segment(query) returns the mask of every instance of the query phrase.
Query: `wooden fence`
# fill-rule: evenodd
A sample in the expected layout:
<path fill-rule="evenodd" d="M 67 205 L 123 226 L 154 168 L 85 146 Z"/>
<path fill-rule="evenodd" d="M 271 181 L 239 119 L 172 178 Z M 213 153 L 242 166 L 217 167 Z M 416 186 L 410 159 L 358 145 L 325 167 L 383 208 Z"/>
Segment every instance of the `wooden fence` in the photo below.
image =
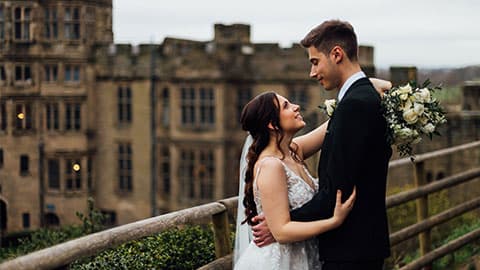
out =
<path fill-rule="evenodd" d="M 22 256 L 0 264 L 0 270 L 7 269 L 63 269 L 75 260 L 97 254 L 104 250 L 115 247 L 121 244 L 147 236 L 156 234 L 179 225 L 194 223 L 199 220 L 207 220 L 211 218 L 214 230 L 216 260 L 199 269 L 231 269 L 232 261 L 228 213 L 236 210 L 237 204 L 237 196 L 227 199 L 198 206 L 139 221 L 89 235 L 60 244 Z M 387 209 L 416 199 L 417 215 L 417 223 L 392 233 L 390 237 L 391 245 L 393 246 L 418 235 L 419 239 L 421 257 L 405 266 L 401 270 L 419 269 L 429 266 L 433 261 L 462 247 L 480 238 L 480 229 L 476 229 L 432 251 L 430 240 L 430 230 L 434 227 L 469 211 L 479 208 L 480 204 L 480 198 L 476 198 L 429 217 L 427 212 L 428 206 L 428 195 L 453 186 L 470 181 L 480 176 L 480 165 L 467 171 L 444 178 L 427 185 L 424 171 L 425 161 L 466 150 L 471 150 L 480 146 L 480 141 L 418 155 L 413 163 L 408 159 L 401 159 L 390 162 L 390 168 L 401 166 L 413 165 L 414 172 L 415 188 L 387 197 Z"/>

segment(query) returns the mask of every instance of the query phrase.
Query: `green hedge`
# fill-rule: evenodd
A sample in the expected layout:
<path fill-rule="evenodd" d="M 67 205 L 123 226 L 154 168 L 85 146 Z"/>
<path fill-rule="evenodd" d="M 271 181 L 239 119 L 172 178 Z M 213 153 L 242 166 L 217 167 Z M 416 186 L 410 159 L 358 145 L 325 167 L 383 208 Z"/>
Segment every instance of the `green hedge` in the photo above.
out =
<path fill-rule="evenodd" d="M 133 241 L 122 245 L 116 248 L 105 251 L 94 257 L 73 263 L 70 269 L 167 269 L 195 269 L 209 263 L 215 259 L 215 252 L 212 229 L 208 226 L 193 226 L 189 225 L 179 229 L 172 229 L 153 236 L 147 237 L 137 241 Z"/>

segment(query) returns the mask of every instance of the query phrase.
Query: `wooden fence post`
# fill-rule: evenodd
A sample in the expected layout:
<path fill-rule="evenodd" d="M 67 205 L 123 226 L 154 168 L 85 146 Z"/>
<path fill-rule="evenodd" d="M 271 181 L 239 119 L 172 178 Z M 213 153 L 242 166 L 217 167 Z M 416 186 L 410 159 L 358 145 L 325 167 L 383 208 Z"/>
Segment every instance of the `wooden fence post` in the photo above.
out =
<path fill-rule="evenodd" d="M 417 199 L 416 200 L 417 223 L 423 221 L 428 218 L 428 194 Z M 426 176 L 424 166 L 425 166 L 424 161 L 422 161 L 414 164 L 414 179 L 416 188 L 420 187 L 426 184 Z M 429 229 L 419 234 L 420 254 L 422 256 L 426 255 L 430 251 L 431 247 L 430 233 L 430 229 Z M 427 265 L 424 269 L 428 270 L 431 269 L 431 265 Z"/>
<path fill-rule="evenodd" d="M 232 247 L 230 241 L 230 234 L 228 218 L 228 209 L 226 208 L 225 210 L 217 214 L 212 215 L 212 219 L 214 230 L 214 234 L 215 248 L 216 258 L 220 258 L 229 254 L 232 252 Z"/>

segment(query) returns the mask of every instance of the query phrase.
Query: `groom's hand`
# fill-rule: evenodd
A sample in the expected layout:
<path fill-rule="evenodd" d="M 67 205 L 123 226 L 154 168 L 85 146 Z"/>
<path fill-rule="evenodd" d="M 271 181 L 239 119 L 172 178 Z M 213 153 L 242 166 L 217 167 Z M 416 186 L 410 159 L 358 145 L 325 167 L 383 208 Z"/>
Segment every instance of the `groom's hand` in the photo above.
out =
<path fill-rule="evenodd" d="M 259 247 L 267 246 L 268 245 L 276 241 L 270 231 L 267 225 L 264 214 L 260 214 L 252 218 L 253 223 L 258 223 L 258 224 L 252 227 L 253 235 L 253 242 Z"/>

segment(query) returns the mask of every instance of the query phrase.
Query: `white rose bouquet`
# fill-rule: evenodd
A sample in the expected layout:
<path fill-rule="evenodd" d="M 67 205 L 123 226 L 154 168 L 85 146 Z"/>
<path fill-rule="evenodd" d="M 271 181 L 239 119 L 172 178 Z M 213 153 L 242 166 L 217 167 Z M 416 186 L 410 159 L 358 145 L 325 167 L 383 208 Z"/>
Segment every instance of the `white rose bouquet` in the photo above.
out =
<path fill-rule="evenodd" d="M 395 145 L 401 156 L 413 156 L 413 152 L 412 145 L 416 144 L 421 141 L 422 135 L 426 135 L 432 139 L 433 134 L 440 135 L 436 127 L 446 122 L 445 113 L 437 100 L 431 96 L 433 92 L 442 89 L 439 87 L 429 88 L 430 81 L 428 79 L 423 85 L 418 87 L 415 83 L 409 83 L 403 86 L 398 87 L 394 87 L 386 92 L 383 98 L 382 103 L 384 110 L 384 116 L 387 122 L 388 128 L 387 138 L 390 143 Z"/>
<path fill-rule="evenodd" d="M 387 139 L 389 143 L 395 145 L 401 156 L 409 156 L 413 158 L 413 145 L 419 143 L 422 139 L 421 135 L 427 135 L 431 140 L 434 134 L 441 135 L 437 130 L 438 126 L 446 122 L 445 112 L 436 99 L 432 95 L 434 91 L 442 89 L 438 87 L 429 88 L 430 81 L 426 80 L 420 88 L 413 82 L 407 84 L 399 87 L 394 87 L 387 91 L 384 96 L 382 101 L 383 113 L 388 125 L 387 132 Z M 331 117 L 337 105 L 337 100 L 328 98 L 320 108 L 324 110 L 327 115 Z"/>

